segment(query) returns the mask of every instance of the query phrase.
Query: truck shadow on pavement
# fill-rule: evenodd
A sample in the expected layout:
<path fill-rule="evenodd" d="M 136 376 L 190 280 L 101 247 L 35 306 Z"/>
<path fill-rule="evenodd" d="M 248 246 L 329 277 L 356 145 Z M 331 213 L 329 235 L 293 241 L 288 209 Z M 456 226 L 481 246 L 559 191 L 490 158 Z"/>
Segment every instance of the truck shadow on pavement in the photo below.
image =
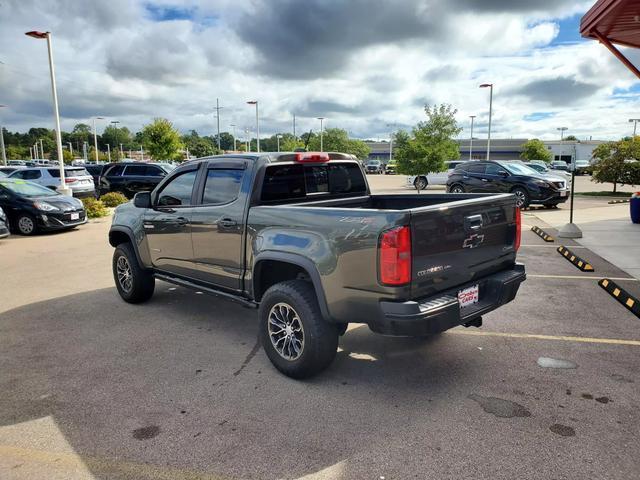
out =
<path fill-rule="evenodd" d="M 95 456 L 115 459 L 106 463 L 84 462 L 95 478 L 129 478 L 117 459 L 175 469 L 170 477 L 179 478 L 179 472 L 209 472 L 222 477 L 263 478 L 295 478 L 328 469 L 343 478 L 357 477 L 348 459 L 378 445 L 383 449 L 391 436 L 401 436 L 414 425 L 415 419 L 448 407 L 434 398 L 465 397 L 477 371 L 471 349 L 467 355 L 449 349 L 452 338 L 436 337 L 424 340 L 389 338 L 372 334 L 365 326 L 350 330 L 340 341 L 341 350 L 329 371 L 309 381 L 295 381 L 278 374 L 257 344 L 257 313 L 218 299 L 159 283 L 155 297 L 145 305 L 127 305 L 109 288 L 26 305 L 0 314 L 0 446 L 14 443 L 15 433 L 26 435 L 23 445 L 49 445 L 46 432 L 38 432 L 32 421 L 50 416 L 74 452 L 84 458 Z M 133 478 L 158 477 L 142 469 Z"/>

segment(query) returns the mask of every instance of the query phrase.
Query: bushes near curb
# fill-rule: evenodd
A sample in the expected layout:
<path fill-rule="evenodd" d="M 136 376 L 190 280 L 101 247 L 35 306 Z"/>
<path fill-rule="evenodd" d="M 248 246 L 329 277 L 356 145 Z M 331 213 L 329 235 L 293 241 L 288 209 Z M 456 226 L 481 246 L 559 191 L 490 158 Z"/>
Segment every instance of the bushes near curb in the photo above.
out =
<path fill-rule="evenodd" d="M 109 214 L 109 212 L 103 202 L 92 197 L 82 198 L 81 200 L 85 208 L 88 218 L 98 218 L 103 217 Z"/>
<path fill-rule="evenodd" d="M 128 203 L 128 200 L 122 193 L 118 192 L 111 192 L 101 195 L 100 200 L 106 207 L 110 208 L 114 208 L 124 203 Z"/>

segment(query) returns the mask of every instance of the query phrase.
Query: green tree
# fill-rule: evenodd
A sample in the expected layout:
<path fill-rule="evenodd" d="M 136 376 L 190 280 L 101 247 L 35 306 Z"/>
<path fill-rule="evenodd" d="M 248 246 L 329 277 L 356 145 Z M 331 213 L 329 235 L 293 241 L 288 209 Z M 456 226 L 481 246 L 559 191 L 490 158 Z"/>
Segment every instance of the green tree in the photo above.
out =
<path fill-rule="evenodd" d="M 370 148 L 361 140 L 354 139 L 350 139 L 346 130 L 337 128 L 331 128 L 324 131 L 322 141 L 324 152 L 337 152 L 351 154 L 362 160 L 367 158 L 370 152 Z M 320 135 L 315 135 L 310 138 L 308 146 L 308 150 L 313 151 L 320 151 Z"/>
<path fill-rule="evenodd" d="M 65 164 L 71 164 L 74 159 L 74 157 L 69 150 L 64 148 L 64 145 L 63 148 L 63 160 Z M 52 151 L 49 157 L 50 160 L 58 160 L 57 149 L 57 147 L 52 150 Z"/>
<path fill-rule="evenodd" d="M 201 137 L 194 129 L 189 134 L 182 137 L 182 142 L 189 151 L 189 154 L 197 158 L 200 158 L 212 155 L 218 153 L 217 146 L 214 142 L 212 137 Z"/>
<path fill-rule="evenodd" d="M 631 163 L 626 161 L 640 159 L 640 141 L 628 139 L 615 142 L 609 142 L 598 145 L 593 152 L 593 156 L 596 161 L 594 165 L 592 179 L 598 183 L 613 183 L 613 192 L 616 193 L 618 184 L 628 184 L 634 182 L 635 163 Z"/>
<path fill-rule="evenodd" d="M 220 132 L 220 150 L 225 151 L 233 150 L 233 146 L 234 142 L 233 135 L 228 132 Z M 218 142 L 217 139 L 217 134 L 209 137 L 203 137 L 211 140 L 212 145 L 215 145 L 216 151 Z"/>
<path fill-rule="evenodd" d="M 397 172 L 406 175 L 417 175 L 445 170 L 445 160 L 454 160 L 459 158 L 459 149 L 458 144 L 454 139 L 462 130 L 455 119 L 456 110 L 446 103 L 439 106 L 425 106 L 426 121 L 419 122 L 412 130 L 411 134 L 405 131 L 399 131 L 394 136 L 394 156 L 397 162 Z"/>
<path fill-rule="evenodd" d="M 520 156 L 521 159 L 529 161 L 534 160 L 542 160 L 548 163 L 552 160 L 552 154 L 546 147 L 542 141 L 538 139 L 531 139 L 520 146 L 523 150 Z"/>
<path fill-rule="evenodd" d="M 139 144 L 135 142 L 131 133 L 127 127 L 123 127 L 119 128 L 114 125 L 108 125 L 104 130 L 100 138 L 99 144 L 102 150 L 106 150 L 106 145 L 108 144 L 112 152 L 112 160 L 118 161 L 120 158 L 120 153 L 119 149 L 121 143 L 123 146 L 123 150 L 134 149 L 139 149 Z"/>
<path fill-rule="evenodd" d="M 174 160 L 181 159 L 182 155 L 181 151 L 184 147 L 179 133 L 167 119 L 161 118 L 156 118 L 152 123 L 145 125 L 142 131 L 142 142 L 145 150 L 152 156 L 154 160 Z"/>
<path fill-rule="evenodd" d="M 568 141 L 578 141 L 578 138 L 576 136 L 572 135 L 569 135 L 563 138 L 565 139 L 563 140 Z"/>
<path fill-rule="evenodd" d="M 6 145 L 6 153 L 7 159 L 12 160 L 22 160 L 31 158 L 30 157 L 29 149 L 30 148 L 16 145 Z"/>

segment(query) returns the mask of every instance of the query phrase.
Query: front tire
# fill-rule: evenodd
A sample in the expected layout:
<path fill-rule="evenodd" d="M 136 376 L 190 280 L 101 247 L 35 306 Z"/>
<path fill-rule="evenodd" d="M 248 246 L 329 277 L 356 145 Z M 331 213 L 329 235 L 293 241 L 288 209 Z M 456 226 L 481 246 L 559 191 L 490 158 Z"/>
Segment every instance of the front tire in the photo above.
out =
<path fill-rule="evenodd" d="M 529 193 L 525 188 L 521 187 L 516 187 L 511 191 L 516 197 L 516 206 L 521 209 L 528 208 L 530 203 L 530 197 Z"/>
<path fill-rule="evenodd" d="M 16 218 L 15 225 L 18 233 L 25 236 L 29 236 L 35 234 L 37 231 L 37 224 L 35 219 L 36 218 L 29 214 L 21 214 Z"/>
<path fill-rule="evenodd" d="M 117 246 L 114 252 L 112 265 L 114 278 L 117 290 L 123 300 L 133 304 L 145 302 L 151 298 L 154 292 L 155 286 L 155 279 L 152 274 L 141 268 L 138 262 L 131 243 L 124 243 Z"/>
<path fill-rule="evenodd" d="M 263 347 L 272 364 L 283 374 L 292 378 L 301 379 L 313 376 L 323 371 L 331 364 L 337 352 L 339 331 L 337 327 L 323 319 L 313 287 L 309 282 L 302 280 L 293 280 L 276 284 L 269 288 L 262 298 L 259 311 L 260 325 L 260 335 Z"/>

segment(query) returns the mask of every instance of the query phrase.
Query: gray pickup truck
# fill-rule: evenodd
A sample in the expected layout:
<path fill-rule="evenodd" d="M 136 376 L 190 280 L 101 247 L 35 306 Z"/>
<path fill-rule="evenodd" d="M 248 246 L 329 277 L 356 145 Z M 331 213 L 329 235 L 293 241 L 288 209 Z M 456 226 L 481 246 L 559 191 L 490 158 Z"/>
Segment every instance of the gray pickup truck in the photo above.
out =
<path fill-rule="evenodd" d="M 118 292 L 126 302 L 137 303 L 151 299 L 156 279 L 218 295 L 259 310 L 261 340 L 266 353 L 277 369 L 294 378 L 305 378 L 324 370 L 336 356 L 339 336 L 345 332 L 349 323 L 365 323 L 375 332 L 387 335 L 425 337 L 460 325 L 481 327 L 481 316 L 514 299 L 525 276 L 524 266 L 515 262 L 520 242 L 520 213 L 511 194 L 431 194 L 371 195 L 361 164 L 349 154 L 298 152 L 227 155 L 194 160 L 177 167 L 151 192 L 138 192 L 133 201 L 116 208 L 108 240 L 114 248 L 113 273 Z"/>

